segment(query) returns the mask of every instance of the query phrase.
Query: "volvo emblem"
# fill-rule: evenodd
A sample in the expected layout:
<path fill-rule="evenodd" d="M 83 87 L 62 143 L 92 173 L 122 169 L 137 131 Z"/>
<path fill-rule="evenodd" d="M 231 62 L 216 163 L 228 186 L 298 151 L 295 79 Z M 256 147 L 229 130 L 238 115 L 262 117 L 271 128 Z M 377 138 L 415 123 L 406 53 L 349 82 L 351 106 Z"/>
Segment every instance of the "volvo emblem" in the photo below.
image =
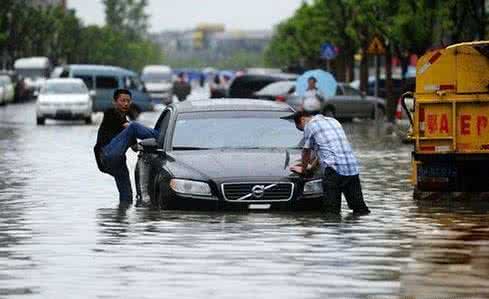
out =
<path fill-rule="evenodd" d="M 265 186 L 263 185 L 255 185 L 252 189 L 252 193 L 255 198 L 259 199 L 263 197 L 265 192 Z"/>

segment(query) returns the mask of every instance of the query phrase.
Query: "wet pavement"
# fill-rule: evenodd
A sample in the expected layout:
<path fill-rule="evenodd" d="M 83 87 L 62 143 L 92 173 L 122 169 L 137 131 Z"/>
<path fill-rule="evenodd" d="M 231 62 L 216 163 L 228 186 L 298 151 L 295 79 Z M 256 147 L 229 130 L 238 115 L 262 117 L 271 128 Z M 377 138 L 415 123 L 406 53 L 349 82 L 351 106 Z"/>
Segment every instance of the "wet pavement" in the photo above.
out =
<path fill-rule="evenodd" d="M 35 107 L 33 103 L 0 107 L 0 298 L 295 298 L 396 298 L 406 296 L 416 298 L 489 298 L 489 207 L 481 203 L 451 202 L 443 201 L 415 202 L 409 184 L 411 147 L 400 143 L 394 136 L 386 134 L 384 128 L 367 121 L 344 125 L 361 163 L 361 176 L 366 200 L 372 212 L 369 216 L 355 217 L 343 206 L 342 218 L 329 218 L 317 213 L 256 213 L 153 211 L 146 208 L 119 207 L 115 185 L 111 177 L 98 173 L 92 152 L 101 115 L 95 116 L 94 126 L 77 123 L 48 121 L 46 126 L 35 126 Z M 142 122 L 152 124 L 159 113 L 148 113 L 142 115 Z M 128 151 L 130 169 L 134 170 L 135 154 Z"/>

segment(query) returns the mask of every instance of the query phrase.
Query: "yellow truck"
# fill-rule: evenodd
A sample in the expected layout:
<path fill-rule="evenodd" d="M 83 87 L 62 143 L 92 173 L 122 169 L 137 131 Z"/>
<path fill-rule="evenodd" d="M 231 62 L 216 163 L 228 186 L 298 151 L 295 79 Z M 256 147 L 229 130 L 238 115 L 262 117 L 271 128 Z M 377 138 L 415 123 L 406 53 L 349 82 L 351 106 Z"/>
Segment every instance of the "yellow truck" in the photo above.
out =
<path fill-rule="evenodd" d="M 407 93 L 402 96 L 401 101 L 409 116 L 412 127 L 411 137 L 414 142 L 414 150 L 412 154 L 412 182 L 416 191 L 455 192 L 489 192 L 489 41 L 456 44 L 443 49 L 429 52 L 418 60 L 416 75 L 416 89 L 414 94 Z M 405 101 L 406 98 L 414 98 L 414 112 L 408 111 Z"/>

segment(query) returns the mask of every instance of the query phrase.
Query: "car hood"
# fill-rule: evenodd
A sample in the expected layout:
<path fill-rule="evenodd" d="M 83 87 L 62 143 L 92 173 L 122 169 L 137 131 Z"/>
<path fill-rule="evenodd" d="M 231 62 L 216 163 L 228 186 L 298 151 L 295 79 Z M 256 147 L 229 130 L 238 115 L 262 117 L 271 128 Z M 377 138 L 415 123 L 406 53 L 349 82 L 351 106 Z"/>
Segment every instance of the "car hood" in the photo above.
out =
<path fill-rule="evenodd" d="M 296 176 L 288 168 L 301 158 L 301 151 L 296 149 L 261 149 L 259 150 L 216 150 L 184 151 L 172 152 L 168 154 L 169 162 L 167 166 L 174 177 L 195 179 L 200 180 L 210 180 L 222 181 L 226 180 L 280 178 L 292 176 Z"/>
<path fill-rule="evenodd" d="M 88 94 L 58 94 L 54 95 L 39 95 L 38 101 L 41 103 L 68 103 L 83 102 L 87 102 L 91 99 L 90 98 Z"/>

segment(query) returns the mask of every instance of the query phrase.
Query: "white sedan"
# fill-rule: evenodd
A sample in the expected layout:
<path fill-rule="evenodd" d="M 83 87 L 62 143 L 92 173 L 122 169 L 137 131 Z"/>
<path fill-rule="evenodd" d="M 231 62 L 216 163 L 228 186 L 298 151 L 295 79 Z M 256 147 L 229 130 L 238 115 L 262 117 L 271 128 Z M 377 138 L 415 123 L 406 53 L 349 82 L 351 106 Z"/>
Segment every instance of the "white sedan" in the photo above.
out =
<path fill-rule="evenodd" d="M 46 119 L 73 120 L 83 120 L 89 125 L 92 121 L 92 99 L 88 89 L 82 80 L 77 78 L 64 78 L 60 79 L 50 79 L 45 82 L 40 91 L 37 101 L 36 113 L 37 113 L 37 125 L 43 125 Z"/>

